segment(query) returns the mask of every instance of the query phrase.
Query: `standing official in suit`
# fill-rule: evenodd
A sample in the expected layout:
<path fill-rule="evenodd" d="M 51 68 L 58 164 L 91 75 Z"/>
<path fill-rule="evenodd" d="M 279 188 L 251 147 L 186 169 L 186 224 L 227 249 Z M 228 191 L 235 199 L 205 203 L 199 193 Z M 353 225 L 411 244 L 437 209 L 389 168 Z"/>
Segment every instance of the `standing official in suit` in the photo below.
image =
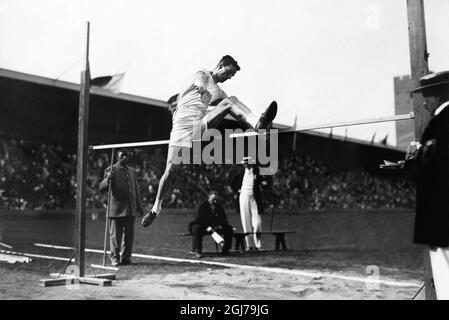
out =
<path fill-rule="evenodd" d="M 420 79 L 420 87 L 411 91 L 421 93 L 424 98 L 424 107 L 433 115 L 422 135 L 420 146 L 415 157 L 416 177 L 416 211 L 414 235 L 414 243 L 419 244 L 429 245 L 432 270 L 436 292 L 438 299 L 449 299 L 449 175 L 449 71 L 428 74 Z"/>
<path fill-rule="evenodd" d="M 135 217 L 140 217 L 143 213 L 143 209 L 140 192 L 134 169 L 128 166 L 128 155 L 126 151 L 119 151 L 117 163 L 106 169 L 103 181 L 99 185 L 100 191 L 107 190 L 111 182 L 111 192 L 109 202 L 109 220 L 110 226 L 109 230 L 111 254 L 111 262 L 113 266 L 131 264 L 131 258 L 134 236 L 134 225 Z"/>

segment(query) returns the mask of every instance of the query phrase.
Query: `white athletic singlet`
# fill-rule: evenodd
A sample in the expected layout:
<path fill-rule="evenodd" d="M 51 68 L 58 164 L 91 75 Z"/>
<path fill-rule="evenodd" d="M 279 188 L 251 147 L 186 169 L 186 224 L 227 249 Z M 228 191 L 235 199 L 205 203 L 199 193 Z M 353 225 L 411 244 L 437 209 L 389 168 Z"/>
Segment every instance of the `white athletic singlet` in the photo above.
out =
<path fill-rule="evenodd" d="M 185 91 L 181 95 L 177 106 L 178 110 L 185 108 L 196 108 L 202 110 L 205 114 L 208 106 L 216 100 L 225 98 L 226 96 L 225 92 L 215 83 L 212 76 L 209 71 L 203 69 L 196 73 L 194 77 L 192 85 Z M 201 96 L 196 88 L 194 87 L 195 85 L 205 87 L 208 92 L 212 95 L 211 99 L 208 101 L 202 101 Z"/>
<path fill-rule="evenodd" d="M 169 145 L 174 146 L 178 146 L 191 147 L 193 135 L 194 126 L 201 126 L 201 134 L 207 127 L 207 119 L 205 116 L 207 113 L 208 106 L 219 100 L 226 98 L 226 94 L 214 81 L 210 72 L 204 69 L 196 73 L 192 83 L 187 90 L 183 92 L 178 100 L 177 107 L 173 116 L 173 122 Z M 194 85 L 206 88 L 208 94 L 201 96 Z"/>

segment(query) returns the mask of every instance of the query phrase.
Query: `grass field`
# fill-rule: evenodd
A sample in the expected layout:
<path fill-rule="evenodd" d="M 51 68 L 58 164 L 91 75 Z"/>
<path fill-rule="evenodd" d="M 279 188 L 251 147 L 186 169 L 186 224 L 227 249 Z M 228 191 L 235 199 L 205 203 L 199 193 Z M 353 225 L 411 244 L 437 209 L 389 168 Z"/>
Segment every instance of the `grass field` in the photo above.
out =
<path fill-rule="evenodd" d="M 265 250 L 257 253 L 234 252 L 229 258 L 216 255 L 213 241 L 204 237 L 204 250 L 206 254 L 202 260 L 265 267 L 282 268 L 290 270 L 308 270 L 361 277 L 369 277 L 368 266 L 378 266 L 381 278 L 403 281 L 421 282 L 423 273 L 421 247 L 412 244 L 413 221 L 414 215 L 411 211 L 339 211 L 335 212 L 315 212 L 275 213 L 272 230 L 295 230 L 296 233 L 286 235 L 288 251 L 274 251 L 274 238 L 270 235 L 263 236 L 262 243 Z M 70 256 L 70 251 L 39 248 L 32 245 L 36 242 L 69 246 L 74 246 L 74 229 L 75 221 L 73 212 L 4 212 L 0 213 L 0 241 L 13 246 L 15 251 L 44 254 L 66 257 Z M 216 295 L 206 291 L 202 286 L 207 287 L 204 282 L 217 276 L 216 282 L 220 280 L 219 274 L 224 272 L 223 268 L 161 261 L 135 259 L 136 265 L 121 268 L 119 272 L 120 279 L 131 281 L 143 279 L 147 276 L 168 279 L 170 289 L 180 283 L 196 280 L 192 287 L 182 288 L 182 295 L 166 290 L 167 296 L 158 297 L 179 299 L 205 296 L 213 299 Z M 137 220 L 134 253 L 191 259 L 188 254 L 191 238 L 176 235 L 187 231 L 187 225 L 193 217 L 193 211 L 167 210 L 148 228 L 142 228 Z M 383 299 L 411 297 L 418 289 L 412 288 L 397 293 L 391 287 L 375 292 L 351 292 L 358 289 L 345 289 L 333 284 L 323 285 L 330 290 L 305 290 L 315 286 L 305 281 L 298 292 L 279 282 L 283 277 L 287 284 L 292 281 L 281 275 L 260 278 L 266 291 L 254 291 L 260 293 L 273 291 L 273 295 L 261 296 L 270 299 L 327 298 Z M 28 265 L 10 265 L 0 262 L 0 270 L 4 270 L 0 287 L 0 298 L 37 298 L 23 288 L 37 286 L 37 280 L 59 270 L 64 263 L 60 261 L 43 261 L 37 259 Z M 87 220 L 86 248 L 103 249 L 104 217 L 101 213 L 95 221 L 89 213 Z M 242 289 L 229 290 L 225 298 L 258 298 L 250 289 L 254 283 L 249 283 Z M 254 273 L 224 269 L 237 281 L 242 277 L 253 277 Z M 87 254 L 87 263 L 101 264 L 102 256 L 98 254 Z M 229 212 L 228 217 L 233 226 L 241 230 L 239 216 Z M 15 294 L 10 294 L 18 275 L 25 285 Z M 272 214 L 262 216 L 264 230 L 269 229 Z M 50 294 L 60 290 L 52 288 L 45 291 L 51 295 L 46 298 L 58 298 Z M 142 292 L 143 297 L 157 299 L 157 295 L 147 296 Z M 350 290 L 351 294 L 342 292 L 338 295 L 338 290 Z M 111 298 L 99 296 L 93 293 L 93 298 Z M 87 298 L 80 293 L 79 298 Z"/>

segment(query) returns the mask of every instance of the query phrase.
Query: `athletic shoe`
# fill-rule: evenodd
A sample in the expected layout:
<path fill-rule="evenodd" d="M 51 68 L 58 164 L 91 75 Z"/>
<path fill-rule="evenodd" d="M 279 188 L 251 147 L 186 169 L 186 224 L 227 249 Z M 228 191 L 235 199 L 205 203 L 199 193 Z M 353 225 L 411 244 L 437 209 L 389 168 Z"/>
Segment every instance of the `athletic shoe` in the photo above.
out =
<path fill-rule="evenodd" d="M 192 255 L 193 255 L 197 258 L 202 258 L 202 254 L 198 252 L 196 252 L 190 251 L 189 254 Z"/>
<path fill-rule="evenodd" d="M 141 222 L 141 224 L 143 227 L 147 227 L 152 224 L 154 220 L 157 216 L 157 214 L 155 212 L 151 211 L 149 213 L 145 214 Z"/>
<path fill-rule="evenodd" d="M 113 260 L 112 262 L 111 260 L 111 264 L 113 267 L 117 267 L 119 264 L 119 262 L 115 260 Z"/>
<path fill-rule="evenodd" d="M 272 122 L 276 116 L 277 112 L 277 102 L 273 101 L 261 116 L 257 124 L 256 125 L 255 130 L 264 129 L 266 129 L 270 122 Z"/>

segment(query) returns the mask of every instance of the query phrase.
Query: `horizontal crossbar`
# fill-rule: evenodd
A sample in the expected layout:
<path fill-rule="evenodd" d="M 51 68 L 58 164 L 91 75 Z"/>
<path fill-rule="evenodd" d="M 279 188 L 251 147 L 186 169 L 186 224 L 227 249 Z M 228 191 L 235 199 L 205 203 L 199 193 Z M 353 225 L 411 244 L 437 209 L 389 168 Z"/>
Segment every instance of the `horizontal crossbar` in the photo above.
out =
<path fill-rule="evenodd" d="M 136 142 L 129 143 L 113 144 L 101 145 L 97 145 L 89 146 L 89 148 L 93 150 L 110 149 L 122 148 L 139 147 L 146 146 L 161 145 L 168 144 L 170 140 L 160 140 L 156 141 Z"/>
<path fill-rule="evenodd" d="M 414 112 L 410 112 L 409 114 L 405 114 L 392 116 L 373 118 L 355 120 L 351 121 L 346 121 L 331 123 L 316 124 L 312 125 L 295 128 L 279 130 L 278 131 L 279 134 L 283 133 L 296 132 L 306 131 L 331 128 L 352 126 L 379 123 L 396 121 L 400 121 L 414 119 Z M 241 133 L 231 134 L 229 138 L 235 138 L 260 135 L 255 131 L 253 132 Z"/>
<path fill-rule="evenodd" d="M 412 113 L 393 116 L 374 118 L 365 119 L 332 123 L 326 123 L 322 124 L 305 126 L 303 127 L 280 130 L 279 129 L 278 133 L 296 132 L 330 128 L 351 126 L 369 124 L 386 122 L 406 120 L 413 119 L 415 113 L 411 112 Z M 147 146 L 162 145 L 169 144 L 169 140 L 155 140 L 157 141 L 135 142 L 115 144 L 95 145 L 89 146 L 89 149 L 94 150 L 115 149 L 120 148 L 140 147 Z M 246 133 L 236 133 L 229 136 L 231 138 L 235 138 L 260 135 L 256 132 L 248 132 Z"/>

